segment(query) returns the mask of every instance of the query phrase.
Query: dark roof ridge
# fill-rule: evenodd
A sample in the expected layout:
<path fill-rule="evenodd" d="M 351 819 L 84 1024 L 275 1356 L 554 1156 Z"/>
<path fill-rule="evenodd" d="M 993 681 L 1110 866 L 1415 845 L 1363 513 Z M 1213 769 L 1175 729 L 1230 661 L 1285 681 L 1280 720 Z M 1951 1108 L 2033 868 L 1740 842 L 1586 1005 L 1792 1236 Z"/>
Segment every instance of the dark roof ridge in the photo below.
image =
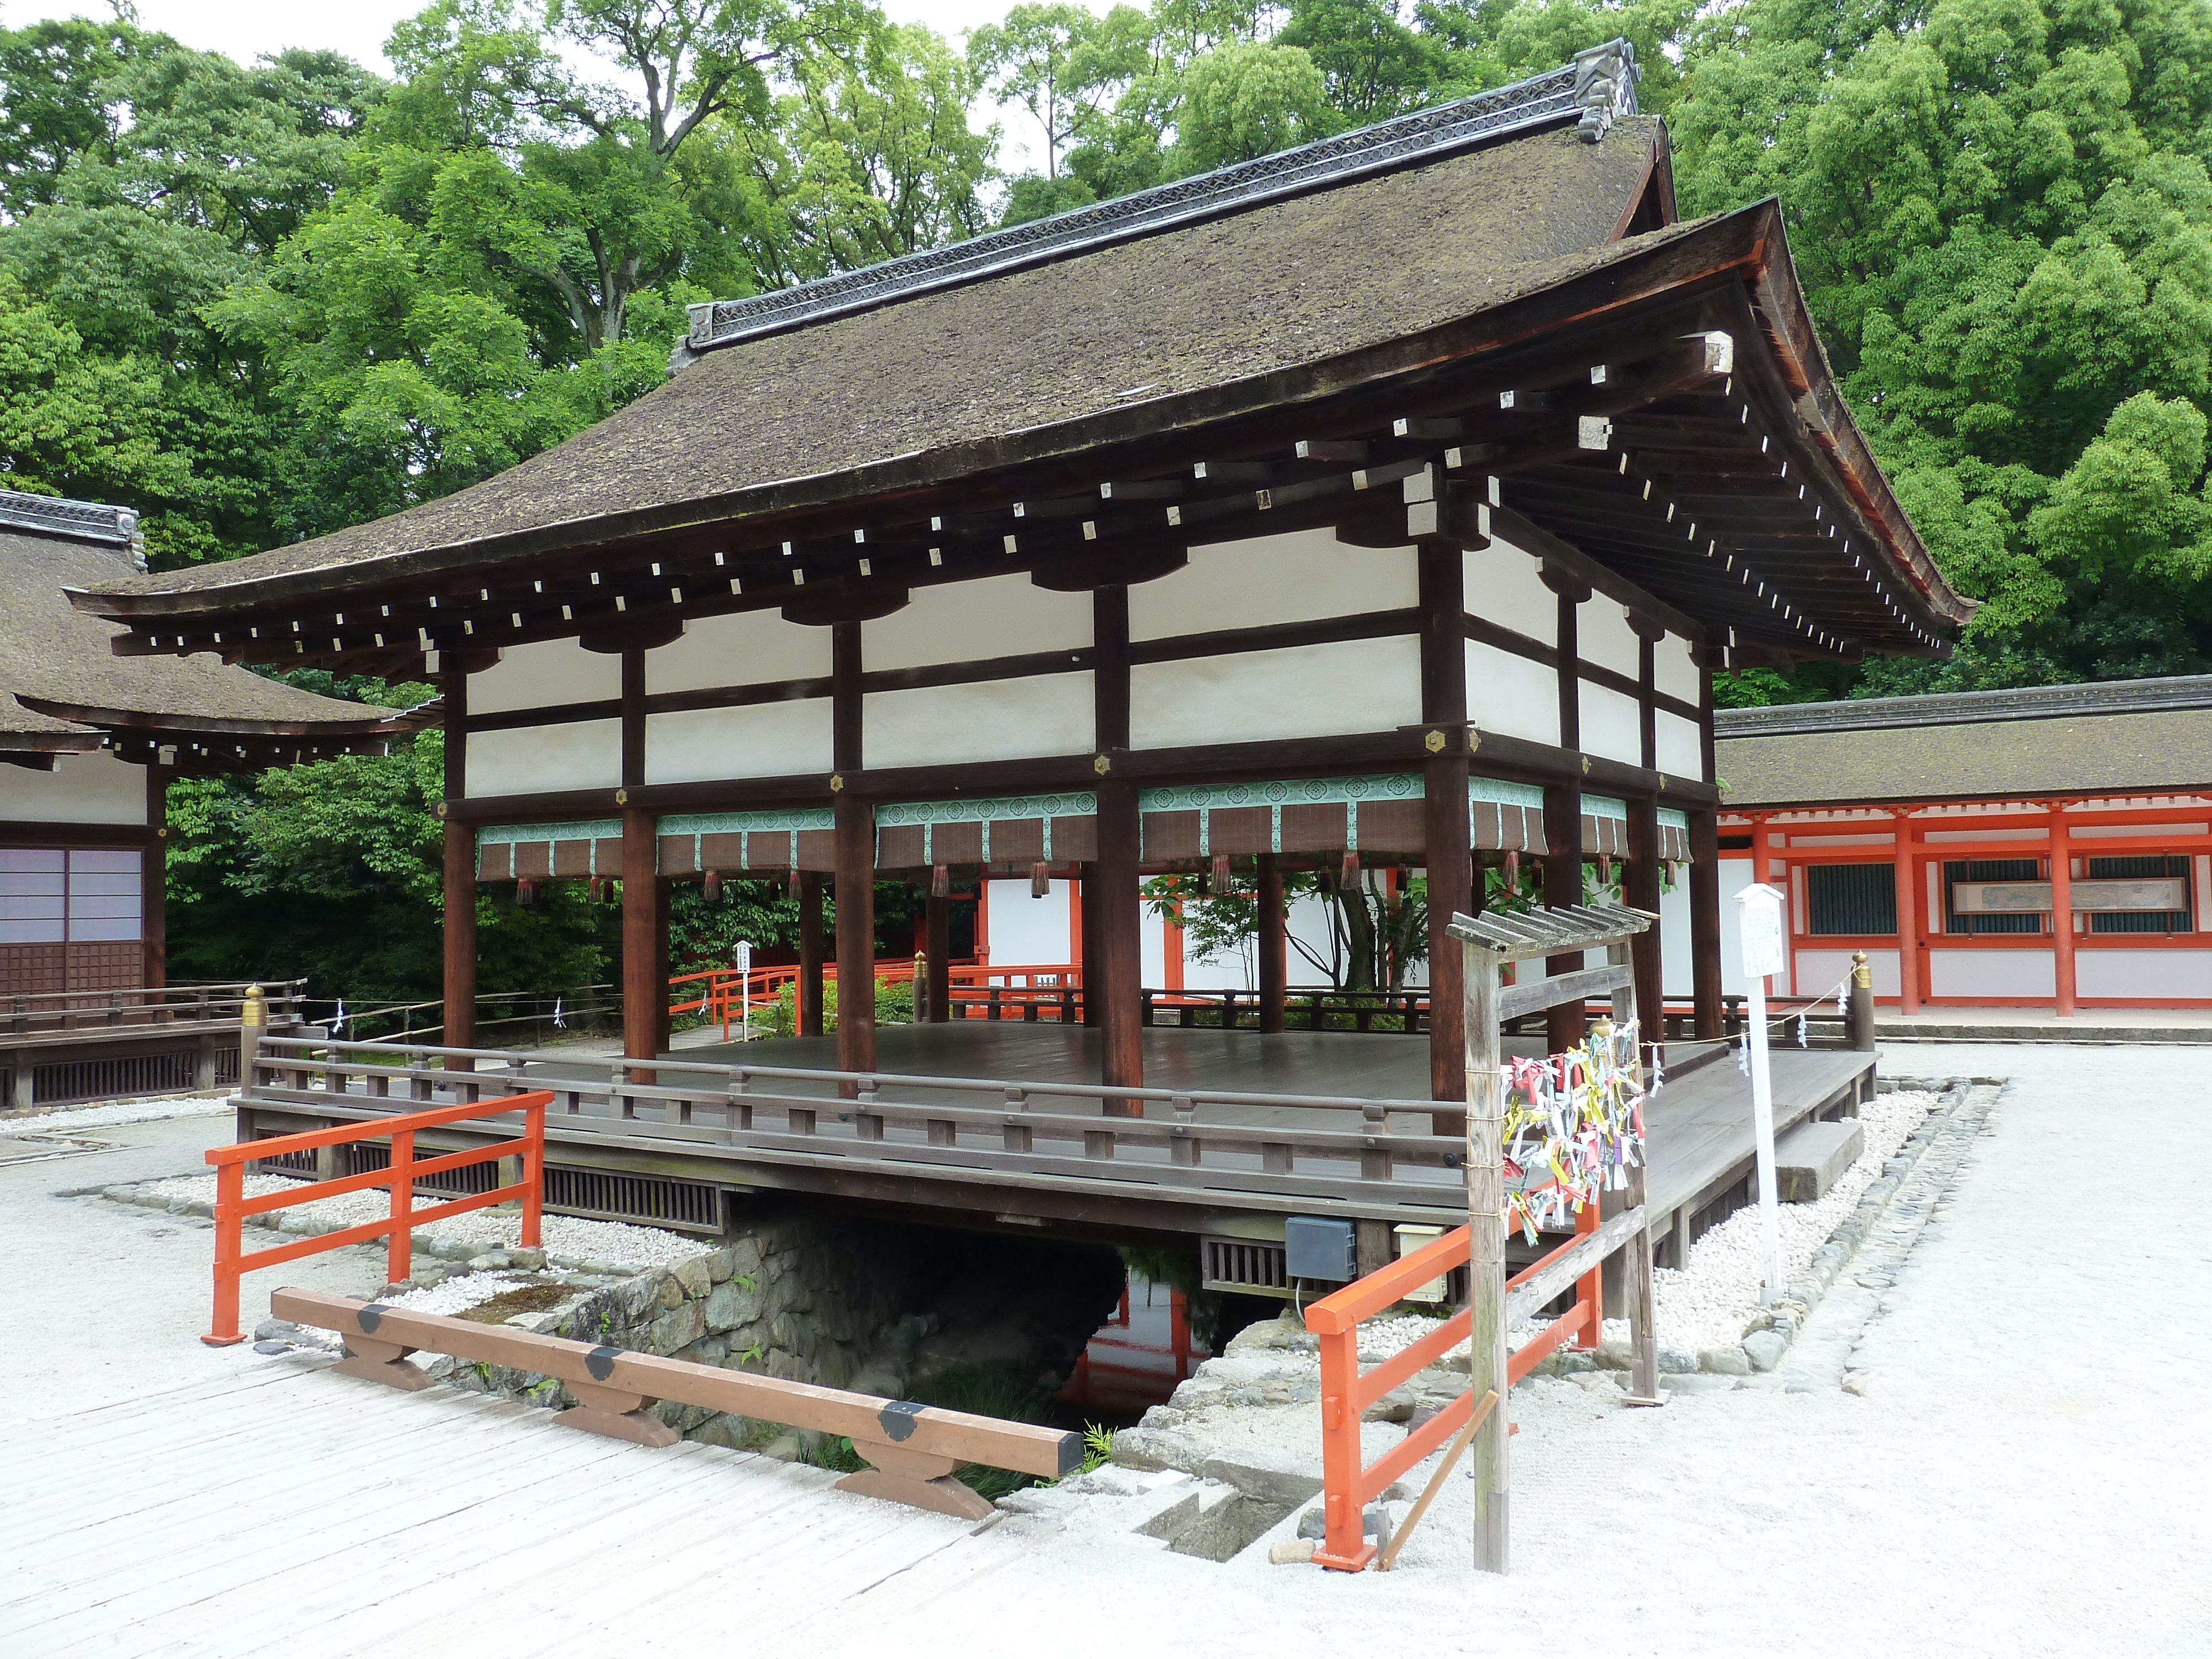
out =
<path fill-rule="evenodd" d="M 2084 716 L 2212 708 L 2212 674 L 1879 698 L 1715 710 L 1715 736 L 1717 740 L 1952 725 L 1972 725 Z"/>
<path fill-rule="evenodd" d="M 1566 65 L 1504 87 L 1229 167 L 838 275 L 747 298 L 690 306 L 690 331 L 670 357 L 672 374 L 705 351 L 1182 227 L 1417 162 L 1427 161 L 1571 118 L 1589 143 L 1601 138 L 1618 116 L 1637 113 L 1634 48 L 1625 38 L 1581 52 Z"/>
<path fill-rule="evenodd" d="M 140 572 L 145 571 L 136 510 L 115 505 L 0 489 L 0 527 L 121 550 Z"/>

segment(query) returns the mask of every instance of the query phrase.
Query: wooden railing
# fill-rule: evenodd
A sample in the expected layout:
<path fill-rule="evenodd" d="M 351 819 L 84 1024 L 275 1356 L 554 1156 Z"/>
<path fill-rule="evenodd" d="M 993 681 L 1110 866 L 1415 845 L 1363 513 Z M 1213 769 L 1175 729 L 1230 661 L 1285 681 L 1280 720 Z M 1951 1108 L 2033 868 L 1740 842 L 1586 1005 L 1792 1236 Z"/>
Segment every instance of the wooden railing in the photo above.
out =
<path fill-rule="evenodd" d="M 33 1037 L 158 1025 L 238 1024 L 250 983 L 240 981 L 94 991 L 12 994 L 0 1000 L 0 1039 Z M 264 988 L 272 1017 L 282 1022 L 294 1017 L 307 982 L 302 978 Z"/>
<path fill-rule="evenodd" d="M 837 1481 L 839 1488 L 973 1521 L 993 1515 L 993 1504 L 953 1478 L 955 1470 L 970 1462 L 1047 1477 L 1065 1476 L 1081 1466 L 1080 1434 L 579 1341 L 288 1288 L 272 1295 L 275 1316 L 340 1333 L 349 1356 L 336 1370 L 411 1391 L 428 1387 L 428 1379 L 404 1356 L 424 1351 L 557 1379 L 578 1404 L 559 1413 L 556 1422 L 648 1446 L 671 1446 L 680 1437 L 647 1408 L 661 1401 L 847 1437 L 868 1467 Z"/>
<path fill-rule="evenodd" d="M 399 1115 L 376 1122 L 249 1140 L 207 1151 L 204 1160 L 216 1169 L 213 1316 L 204 1344 L 220 1346 L 239 1343 L 239 1280 L 243 1273 L 380 1236 L 388 1236 L 387 1275 L 394 1284 L 410 1276 L 412 1228 L 450 1216 L 514 1200 L 522 1203 L 521 1243 L 538 1245 L 544 1182 L 544 1113 L 552 1096 L 542 1091 Z M 248 1254 L 242 1254 L 242 1224 L 246 1217 L 378 1187 L 390 1188 L 390 1214 L 380 1221 L 348 1227 Z M 250 1199 L 244 1194 L 246 1165 L 260 1159 L 389 1137 L 390 1167 L 314 1182 Z M 520 1138 L 422 1160 L 415 1158 L 416 1134 L 422 1129 L 520 1111 L 526 1121 Z M 489 1190 L 420 1209 L 413 1207 L 414 1182 L 422 1177 L 508 1156 L 519 1159 L 518 1179 Z"/>
<path fill-rule="evenodd" d="M 1411 1128 L 1402 1120 L 1413 1114 L 1425 1129 L 1436 1106 L 1429 1102 L 840 1072 L 662 1059 L 653 1061 L 551 1059 L 524 1052 L 431 1048 L 273 1036 L 261 1043 L 245 1096 L 249 1103 L 324 1111 L 384 1112 L 391 1101 L 472 1103 L 526 1085 L 550 1093 L 549 1133 L 635 1139 L 819 1170 L 827 1162 L 879 1166 L 903 1177 L 994 1182 L 1120 1195 L 1139 1191 L 1268 1210 L 1295 1205 L 1430 1221 L 1464 1203 L 1457 1180 L 1463 1141 Z M 1142 1116 L 1117 1115 L 1125 1103 Z"/>

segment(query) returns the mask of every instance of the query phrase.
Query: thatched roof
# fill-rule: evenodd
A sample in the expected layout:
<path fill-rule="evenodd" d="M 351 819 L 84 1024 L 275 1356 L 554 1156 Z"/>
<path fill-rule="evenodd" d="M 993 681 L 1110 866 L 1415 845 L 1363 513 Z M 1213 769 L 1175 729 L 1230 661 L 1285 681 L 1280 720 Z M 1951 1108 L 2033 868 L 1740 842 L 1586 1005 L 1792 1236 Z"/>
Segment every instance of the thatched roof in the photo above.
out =
<path fill-rule="evenodd" d="M 2053 796 L 2195 793 L 2212 787 L 2212 676 L 1723 710 L 1716 715 L 1716 763 L 1729 809 L 1832 806 L 1892 802 L 2033 799 Z"/>
<path fill-rule="evenodd" d="M 189 750 L 195 739 L 255 738 L 248 747 L 258 759 L 272 738 L 287 739 L 283 749 L 334 752 L 417 728 L 425 720 L 308 693 L 207 657 L 117 656 L 111 647 L 123 629 L 72 608 L 63 590 L 127 576 L 134 570 L 133 517 L 125 509 L 0 489 L 0 750 L 50 754 L 100 748 L 110 733 L 135 732 Z"/>

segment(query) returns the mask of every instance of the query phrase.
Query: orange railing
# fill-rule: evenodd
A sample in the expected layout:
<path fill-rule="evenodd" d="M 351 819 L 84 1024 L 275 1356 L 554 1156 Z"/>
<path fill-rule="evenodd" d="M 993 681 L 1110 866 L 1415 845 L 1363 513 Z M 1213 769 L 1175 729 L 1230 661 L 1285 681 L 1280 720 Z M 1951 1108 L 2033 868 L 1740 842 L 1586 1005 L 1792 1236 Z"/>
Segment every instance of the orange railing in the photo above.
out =
<path fill-rule="evenodd" d="M 395 1284 L 410 1276 L 412 1228 L 436 1219 L 520 1199 L 522 1205 L 521 1243 L 533 1249 L 540 1243 L 544 1112 L 552 1091 L 534 1091 L 498 1100 L 437 1108 L 326 1129 L 246 1141 L 209 1150 L 204 1159 L 217 1170 L 212 1330 L 201 1340 L 210 1346 L 230 1346 L 244 1340 L 239 1329 L 239 1280 L 245 1273 L 388 1234 L 387 1280 Z M 389 1217 L 249 1254 L 242 1253 L 242 1224 L 246 1217 L 376 1187 L 390 1187 Z M 392 1142 L 390 1167 L 304 1184 L 248 1200 L 244 1194 L 246 1164 L 287 1154 L 388 1137 Z M 513 1155 L 523 1162 L 520 1181 L 422 1209 L 413 1208 L 413 1183 L 423 1176 Z M 416 1130 L 520 1110 L 526 1117 L 520 1138 L 417 1161 L 414 1154 Z"/>
<path fill-rule="evenodd" d="M 1031 1002 L 1056 1007 L 1064 991 L 1081 987 L 1081 969 L 1076 964 L 995 964 L 956 962 L 948 968 L 952 1018 L 983 1018 L 993 990 L 999 991 L 1002 1007 L 1018 1009 Z M 796 983 L 800 969 L 793 963 L 738 971 L 734 969 L 708 969 L 674 977 L 669 982 L 672 1016 L 697 1012 L 723 1027 L 725 1038 L 748 1004 L 757 1010 L 776 1002 L 785 988 Z M 913 961 L 878 963 L 873 975 L 878 986 L 911 982 L 915 976 Z M 821 969 L 825 986 L 836 983 L 836 964 L 829 962 Z"/>
<path fill-rule="evenodd" d="M 1325 1503 L 1323 1544 L 1313 1558 L 1321 1565 L 1350 1572 L 1364 1570 L 1377 1550 L 1364 1536 L 1364 1515 L 1368 1505 L 1401 1476 L 1475 1422 L 1475 1402 L 1471 1389 L 1371 1464 L 1362 1465 L 1361 1418 L 1370 1406 L 1472 1337 L 1473 1309 L 1466 1306 L 1412 1345 L 1362 1374 L 1358 1358 L 1358 1324 L 1396 1305 L 1419 1287 L 1471 1264 L 1470 1230 L 1462 1226 L 1313 1304 L 1305 1312 L 1306 1327 L 1319 1338 Z M 1595 1272 L 1577 1281 L 1575 1305 L 1508 1358 L 1507 1388 L 1519 1382 L 1561 1345 L 1578 1334 L 1595 1343 L 1601 1327 L 1600 1276 Z M 1577 1244 L 1572 1238 L 1506 1281 L 1509 1293 Z M 1578 1221 L 1578 1232 L 1593 1231 L 1598 1213 L 1593 1205 Z"/>

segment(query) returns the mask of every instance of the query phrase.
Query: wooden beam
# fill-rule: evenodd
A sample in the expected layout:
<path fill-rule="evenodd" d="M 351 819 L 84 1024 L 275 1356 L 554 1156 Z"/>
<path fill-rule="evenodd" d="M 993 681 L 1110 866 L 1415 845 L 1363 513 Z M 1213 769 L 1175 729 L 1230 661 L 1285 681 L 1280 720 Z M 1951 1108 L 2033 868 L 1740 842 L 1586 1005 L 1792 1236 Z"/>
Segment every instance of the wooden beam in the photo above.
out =
<path fill-rule="evenodd" d="M 1631 978 L 1628 970 L 1607 966 L 1548 975 L 1545 979 L 1504 988 L 1499 993 L 1499 1018 L 1508 1019 L 1571 1004 L 1578 1009 L 1584 1000 L 1606 994 Z M 1562 1051 L 1573 1043 L 1556 1043 L 1553 1051 Z"/>

